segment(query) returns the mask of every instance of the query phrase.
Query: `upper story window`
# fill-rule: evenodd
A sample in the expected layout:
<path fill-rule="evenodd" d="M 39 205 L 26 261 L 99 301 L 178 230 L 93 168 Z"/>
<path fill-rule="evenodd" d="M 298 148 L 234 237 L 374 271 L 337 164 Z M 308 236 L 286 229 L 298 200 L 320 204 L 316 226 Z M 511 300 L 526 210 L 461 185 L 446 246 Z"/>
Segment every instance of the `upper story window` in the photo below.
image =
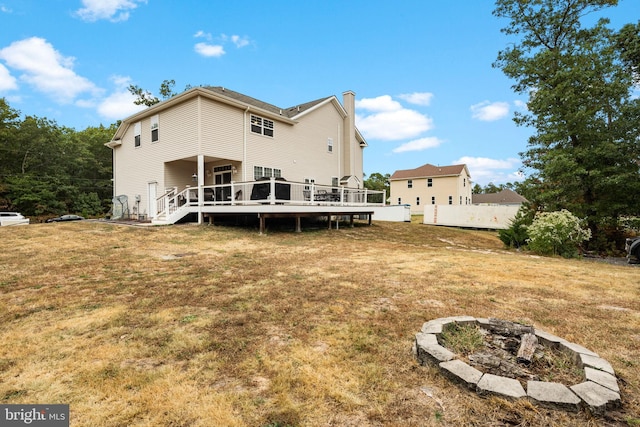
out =
<path fill-rule="evenodd" d="M 433 182 L 432 178 L 428 178 L 427 181 L 427 187 L 431 187 L 433 186 Z"/>
<path fill-rule="evenodd" d="M 270 120 L 260 117 L 251 114 L 251 132 L 271 137 L 275 136 L 274 135 L 274 122 Z"/>
<path fill-rule="evenodd" d="M 138 148 L 141 144 L 141 124 L 142 123 L 138 122 L 134 124 L 134 146 Z"/>
<path fill-rule="evenodd" d="M 463 187 L 466 187 L 466 178 L 463 178 Z"/>
<path fill-rule="evenodd" d="M 328 138 L 327 141 L 327 151 L 330 153 L 334 152 L 333 151 L 333 140 L 332 138 Z"/>
<path fill-rule="evenodd" d="M 407 188 L 412 188 L 413 184 L 412 180 L 408 180 L 407 183 Z"/>
<path fill-rule="evenodd" d="M 159 115 L 155 115 L 151 117 L 151 141 L 154 142 L 158 141 L 159 135 Z"/>

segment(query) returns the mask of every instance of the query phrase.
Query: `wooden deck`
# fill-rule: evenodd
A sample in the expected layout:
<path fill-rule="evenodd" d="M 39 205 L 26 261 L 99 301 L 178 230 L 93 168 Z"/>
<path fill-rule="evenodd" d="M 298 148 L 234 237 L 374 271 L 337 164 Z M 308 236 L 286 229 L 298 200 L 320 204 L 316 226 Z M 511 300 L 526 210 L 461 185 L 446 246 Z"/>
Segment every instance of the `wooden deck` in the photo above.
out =
<path fill-rule="evenodd" d="M 332 225 L 332 218 L 348 217 L 352 226 L 355 216 L 366 216 L 370 225 L 374 212 L 373 207 L 384 206 L 385 193 L 362 189 L 322 186 L 309 183 L 284 182 L 272 179 L 268 181 L 235 183 L 215 186 L 189 187 L 180 192 L 170 191 L 158 199 L 158 213 L 152 220 L 154 224 L 172 224 L 190 214 L 196 214 L 198 223 L 209 222 L 214 223 L 216 217 L 241 216 L 250 216 L 255 215 L 259 218 L 261 234 L 265 231 L 265 226 L 267 218 L 294 218 L 296 231 L 301 231 L 301 219 L 307 217 L 327 217 L 330 229 Z M 377 198 L 380 202 L 370 201 Z"/>

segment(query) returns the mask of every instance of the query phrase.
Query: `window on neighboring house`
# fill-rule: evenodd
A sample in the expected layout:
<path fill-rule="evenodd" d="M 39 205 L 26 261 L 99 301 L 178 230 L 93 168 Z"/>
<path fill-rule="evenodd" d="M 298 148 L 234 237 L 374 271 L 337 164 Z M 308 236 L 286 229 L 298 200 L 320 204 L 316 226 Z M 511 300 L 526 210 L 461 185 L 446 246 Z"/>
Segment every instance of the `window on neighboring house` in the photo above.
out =
<path fill-rule="evenodd" d="M 428 178 L 427 181 L 427 187 L 431 187 L 433 186 L 433 182 L 432 178 Z"/>
<path fill-rule="evenodd" d="M 270 120 L 257 116 L 251 115 L 251 132 L 271 137 L 275 136 L 274 135 L 274 122 Z"/>
<path fill-rule="evenodd" d="M 141 144 L 141 124 L 142 123 L 138 122 L 134 124 L 134 146 L 138 148 Z"/>
<path fill-rule="evenodd" d="M 269 178 L 273 177 L 277 178 L 281 177 L 281 169 L 266 167 L 258 166 L 254 166 L 254 180 L 258 180 L 261 178 Z"/>
<path fill-rule="evenodd" d="M 431 200 L 431 204 L 434 205 L 436 204 L 436 201 L 435 196 L 432 196 Z"/>
<path fill-rule="evenodd" d="M 412 188 L 412 180 L 408 180 L 407 183 L 407 188 Z"/>
<path fill-rule="evenodd" d="M 460 196 L 459 199 L 459 204 L 462 205 L 462 196 Z"/>
<path fill-rule="evenodd" d="M 416 200 L 416 205 L 420 206 L 418 205 L 420 205 L 420 197 L 417 197 Z"/>
<path fill-rule="evenodd" d="M 451 196 L 450 195 L 448 199 L 449 205 L 452 205 L 453 203 L 453 197 Z"/>
<path fill-rule="evenodd" d="M 155 115 L 151 117 L 151 141 L 154 142 L 158 141 L 159 136 L 158 132 L 159 126 L 159 115 Z"/>
<path fill-rule="evenodd" d="M 466 178 L 463 178 L 463 187 L 466 187 Z"/>
<path fill-rule="evenodd" d="M 330 153 L 334 152 L 333 151 L 333 140 L 332 138 L 328 138 L 327 141 L 327 151 Z"/>
<path fill-rule="evenodd" d="M 401 205 L 402 203 L 401 198 L 398 198 L 398 205 Z"/>

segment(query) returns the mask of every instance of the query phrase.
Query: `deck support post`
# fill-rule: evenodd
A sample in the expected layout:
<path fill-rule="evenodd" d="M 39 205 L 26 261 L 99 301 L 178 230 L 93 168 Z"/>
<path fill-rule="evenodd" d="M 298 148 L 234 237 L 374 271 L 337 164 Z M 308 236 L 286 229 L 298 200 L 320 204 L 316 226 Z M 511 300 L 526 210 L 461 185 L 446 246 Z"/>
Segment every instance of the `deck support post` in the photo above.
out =
<path fill-rule="evenodd" d="M 296 227 L 295 231 L 297 232 L 301 232 L 301 218 L 300 216 L 296 216 L 295 219 L 296 223 Z"/>

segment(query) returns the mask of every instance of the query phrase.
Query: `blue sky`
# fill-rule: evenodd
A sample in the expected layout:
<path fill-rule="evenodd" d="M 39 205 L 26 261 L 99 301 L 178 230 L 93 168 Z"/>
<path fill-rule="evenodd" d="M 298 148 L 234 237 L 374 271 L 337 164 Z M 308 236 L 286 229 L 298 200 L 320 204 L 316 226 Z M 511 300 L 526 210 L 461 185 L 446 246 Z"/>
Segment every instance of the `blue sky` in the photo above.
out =
<path fill-rule="evenodd" d="M 366 174 L 416 168 L 426 163 L 441 165 L 467 163 L 474 182 L 481 184 L 511 182 L 523 178 L 517 173 L 530 130 L 516 127 L 512 120 L 514 111 L 524 108 L 527 99 L 511 91 L 512 82 L 491 66 L 499 51 L 511 41 L 499 32 L 506 23 L 492 16 L 493 0 L 438 1 L 434 0 L 381 1 L 377 0 L 276 0 L 272 1 L 162 0 L 0 0 L 0 95 L 24 115 L 42 116 L 79 131 L 89 126 L 108 125 L 139 110 L 126 87 L 131 83 L 156 93 L 163 79 L 174 79 L 177 93 L 189 85 L 223 86 L 284 108 L 332 95 L 342 100 L 342 92 L 349 90 L 356 92 L 357 125 L 370 145 L 365 151 L 364 169 Z M 640 19 L 638 0 L 621 0 L 619 6 L 601 12 L 612 19 L 612 28 Z"/>

